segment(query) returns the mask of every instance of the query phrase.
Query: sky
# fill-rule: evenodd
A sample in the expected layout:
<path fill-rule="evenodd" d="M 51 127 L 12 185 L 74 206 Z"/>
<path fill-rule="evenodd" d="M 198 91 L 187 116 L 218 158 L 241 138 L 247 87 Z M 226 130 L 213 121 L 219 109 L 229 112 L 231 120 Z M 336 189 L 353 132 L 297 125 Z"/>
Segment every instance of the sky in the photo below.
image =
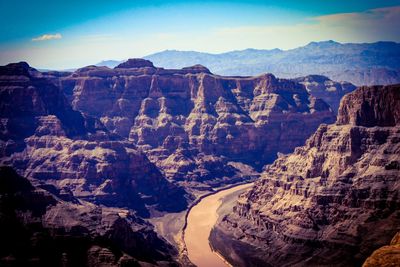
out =
<path fill-rule="evenodd" d="M 27 61 L 30 65 L 40 69 L 66 69 L 80 67 L 111 59 L 118 60 L 144 56 L 168 49 L 217 53 L 250 48 L 261 49 L 269 49 L 278 48 L 286 50 L 305 45 L 312 41 L 333 40 L 344 43 L 355 43 L 385 41 L 400 42 L 400 0 L 337 0 L 235 1 L 188 1 L 177 0 L 173 1 L 93 0 L 72 0 L 68 1 L 46 0 L 0 0 L 0 66 L 12 62 Z"/>

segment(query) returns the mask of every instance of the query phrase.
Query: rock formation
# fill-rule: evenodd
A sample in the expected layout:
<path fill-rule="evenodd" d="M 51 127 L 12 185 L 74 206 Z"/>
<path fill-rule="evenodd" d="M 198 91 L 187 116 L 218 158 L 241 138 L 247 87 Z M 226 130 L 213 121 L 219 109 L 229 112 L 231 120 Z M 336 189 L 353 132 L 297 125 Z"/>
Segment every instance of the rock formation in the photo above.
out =
<path fill-rule="evenodd" d="M 302 85 L 292 81 L 279 79 L 270 74 L 266 74 L 255 77 L 223 77 L 211 74 L 204 66 L 198 65 L 177 70 L 168 70 L 154 67 L 151 62 L 145 60 L 131 59 L 113 69 L 91 66 L 80 69 L 68 77 L 60 77 L 61 88 L 71 102 L 73 109 L 100 120 L 110 132 L 126 138 L 143 150 L 151 161 L 157 165 L 168 178 L 177 181 L 193 181 L 217 185 L 228 181 L 232 182 L 257 174 L 254 169 L 259 169 L 265 164 L 275 159 L 278 152 L 289 152 L 302 143 L 320 124 L 333 122 L 334 116 L 326 103 L 309 95 Z"/>
<path fill-rule="evenodd" d="M 62 196 L 58 191 L 53 194 L 46 190 L 32 186 L 28 180 L 18 175 L 9 167 L 0 167 L 0 266 L 110 266 L 140 266 L 140 262 L 172 266 L 178 266 L 174 258 L 178 252 L 163 240 L 158 238 L 151 225 L 132 214 L 127 209 L 109 208 L 94 205 L 71 197 L 68 201 L 62 200 Z"/>
<path fill-rule="evenodd" d="M 388 243 L 394 234 L 400 230 L 400 179 L 400 85 L 388 86 L 362 87 L 343 97 L 339 110 L 336 125 L 321 125 L 315 133 L 307 141 L 305 146 L 296 148 L 294 153 L 280 156 L 273 164 L 266 166 L 261 179 L 256 182 L 254 188 L 240 197 L 232 213 L 226 216 L 211 234 L 212 245 L 233 264 L 239 266 L 360 266 L 373 250 Z"/>
<path fill-rule="evenodd" d="M 302 77 L 294 79 L 294 81 L 298 82 L 304 85 L 309 93 L 314 96 L 318 98 L 322 99 L 331 106 L 332 110 L 337 114 L 341 98 L 346 94 L 351 92 L 355 90 L 356 86 L 348 82 L 337 82 L 333 81 L 326 77 L 321 75 L 310 75 L 308 76 Z"/>
<path fill-rule="evenodd" d="M 0 145 L 2 157 L 0 161 L 2 165 L 12 166 L 21 174 L 32 180 L 36 184 L 50 184 L 63 191 L 72 192 L 73 196 L 96 203 L 116 207 L 128 207 L 143 216 L 149 216 L 149 212 L 153 209 L 164 211 L 178 211 L 186 208 L 186 201 L 184 197 L 184 190 L 168 182 L 153 163 L 131 143 L 114 134 L 110 134 L 100 121 L 90 116 L 84 116 L 78 111 L 73 110 L 60 90 L 52 83 L 42 77 L 25 63 L 11 64 L 0 69 L 0 85 L 1 137 Z"/>
<path fill-rule="evenodd" d="M 275 78 L 271 73 L 253 77 L 223 77 L 212 74 L 205 66 L 197 65 L 177 70 L 168 70 L 154 67 L 149 60 L 131 59 L 112 69 L 105 67 L 88 66 L 71 73 L 39 72 L 23 62 L 0 67 L 0 165 L 13 167 L 17 173 L 30 181 L 29 189 L 19 194 L 28 202 L 40 191 L 36 204 L 32 199 L 32 207 L 21 208 L 25 213 L 9 214 L 18 225 L 18 229 L 29 233 L 20 240 L 33 254 L 16 255 L 18 247 L 0 255 L 7 261 L 42 261 L 44 252 L 35 244 L 42 242 L 50 245 L 50 263 L 80 265 L 85 258 L 87 265 L 121 265 L 139 260 L 165 261 L 174 265 L 175 251 L 154 233 L 151 225 L 141 219 L 169 212 L 183 211 L 192 197 L 192 190 L 203 190 L 256 177 L 264 164 L 275 159 L 278 152 L 289 152 L 299 145 L 322 123 L 334 121 L 334 114 L 325 102 L 310 95 L 302 85 L 293 81 Z M 40 208 L 40 213 L 31 216 L 31 209 Z M 38 224 L 39 229 L 31 230 L 34 222 Z M 44 234 L 45 239 L 35 238 Z"/>

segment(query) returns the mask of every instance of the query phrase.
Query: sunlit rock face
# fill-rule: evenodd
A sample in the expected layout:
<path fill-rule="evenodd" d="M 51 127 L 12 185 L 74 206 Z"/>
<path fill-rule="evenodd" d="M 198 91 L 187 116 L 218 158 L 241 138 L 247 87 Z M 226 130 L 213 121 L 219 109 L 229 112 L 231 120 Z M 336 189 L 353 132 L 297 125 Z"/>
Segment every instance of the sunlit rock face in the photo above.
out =
<path fill-rule="evenodd" d="M 70 101 L 74 110 L 80 111 L 84 114 L 99 119 L 109 131 L 129 140 L 144 152 L 151 161 L 156 164 L 167 177 L 176 181 L 190 181 L 205 182 L 216 185 L 229 181 L 237 181 L 246 177 L 257 175 L 256 170 L 275 159 L 278 152 L 287 153 L 303 143 L 321 123 L 329 123 L 334 121 L 334 114 L 325 102 L 310 95 L 302 85 L 290 80 L 278 79 L 270 73 L 254 77 L 224 77 L 211 74 L 205 66 L 197 65 L 177 70 L 170 70 L 154 67 L 149 61 L 133 59 L 112 68 L 91 66 L 80 69 L 68 77 L 61 77 L 59 81 L 62 90 Z"/>
<path fill-rule="evenodd" d="M 351 266 L 361 265 L 374 249 L 389 243 L 393 235 L 400 229 L 400 201 L 398 196 L 400 191 L 400 85 L 389 86 L 361 87 L 344 97 L 340 106 L 336 123 L 331 125 L 321 125 L 315 133 L 307 140 L 306 145 L 295 149 L 294 153 L 280 157 L 272 164 L 265 167 L 261 179 L 256 182 L 254 188 L 240 197 L 232 213 L 226 216 L 211 235 L 212 245 L 236 266 L 317 266 L 321 265 L 338 266 Z"/>
<path fill-rule="evenodd" d="M 13 166 L 18 172 L 36 183 L 43 183 L 52 185 L 61 190 L 72 193 L 77 198 L 99 204 L 115 207 L 126 207 L 142 216 L 149 216 L 152 210 L 165 211 L 180 211 L 186 208 L 185 191 L 167 181 L 158 169 L 135 145 L 115 134 L 109 132 L 100 120 L 72 109 L 62 91 L 40 73 L 30 67 L 25 63 L 9 64 L 0 68 L 0 94 L 1 128 L 0 137 L 1 165 Z"/>

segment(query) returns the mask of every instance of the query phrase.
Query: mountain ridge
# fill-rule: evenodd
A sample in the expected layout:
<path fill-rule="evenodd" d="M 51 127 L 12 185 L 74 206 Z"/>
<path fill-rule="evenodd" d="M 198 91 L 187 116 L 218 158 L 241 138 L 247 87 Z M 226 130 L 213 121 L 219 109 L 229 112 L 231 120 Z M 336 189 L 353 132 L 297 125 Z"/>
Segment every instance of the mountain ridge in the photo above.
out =
<path fill-rule="evenodd" d="M 372 43 L 341 43 L 331 40 L 326 41 L 312 42 L 300 47 L 284 50 L 278 48 L 270 49 L 258 49 L 250 48 L 219 53 L 213 53 L 192 51 L 166 50 L 154 53 L 143 57 L 145 59 L 151 60 L 154 64 L 166 68 L 178 69 L 197 64 L 205 65 L 214 73 L 226 76 L 253 76 L 268 72 L 272 73 L 281 78 L 295 78 L 310 75 L 323 75 L 337 81 L 347 81 L 357 85 L 382 85 L 400 83 L 400 44 L 392 41 L 380 41 Z M 114 67 L 123 61 L 108 60 L 94 65 Z"/>
<path fill-rule="evenodd" d="M 372 43 L 347 43 L 343 44 L 332 41 L 312 42 L 302 47 L 286 50 L 273 49 L 269 50 L 247 49 L 216 54 L 186 51 L 165 51 L 143 57 L 151 60 L 157 65 L 173 68 L 178 68 L 184 65 L 198 63 L 208 66 L 212 72 L 222 75 L 256 75 L 265 72 L 270 72 L 282 78 L 293 78 L 316 74 L 323 75 L 337 81 L 348 81 L 357 85 L 391 84 L 400 82 L 400 43 L 383 41 Z"/>

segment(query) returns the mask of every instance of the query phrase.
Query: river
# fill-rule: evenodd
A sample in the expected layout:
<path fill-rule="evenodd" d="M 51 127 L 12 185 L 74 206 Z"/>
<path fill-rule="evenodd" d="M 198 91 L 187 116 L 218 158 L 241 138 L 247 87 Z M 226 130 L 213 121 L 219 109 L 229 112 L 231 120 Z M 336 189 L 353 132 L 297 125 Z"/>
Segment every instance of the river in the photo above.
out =
<path fill-rule="evenodd" d="M 234 194 L 239 196 L 239 194 L 253 185 L 253 183 L 249 183 L 236 186 L 228 189 L 222 190 L 214 194 L 208 196 L 204 198 L 190 210 L 187 219 L 187 225 L 184 234 L 184 239 L 190 261 L 199 267 L 223 267 L 230 266 L 219 255 L 213 252 L 209 244 L 209 238 L 211 230 L 216 223 L 219 217 L 218 210 L 222 203 L 222 199 L 229 197 Z"/>

